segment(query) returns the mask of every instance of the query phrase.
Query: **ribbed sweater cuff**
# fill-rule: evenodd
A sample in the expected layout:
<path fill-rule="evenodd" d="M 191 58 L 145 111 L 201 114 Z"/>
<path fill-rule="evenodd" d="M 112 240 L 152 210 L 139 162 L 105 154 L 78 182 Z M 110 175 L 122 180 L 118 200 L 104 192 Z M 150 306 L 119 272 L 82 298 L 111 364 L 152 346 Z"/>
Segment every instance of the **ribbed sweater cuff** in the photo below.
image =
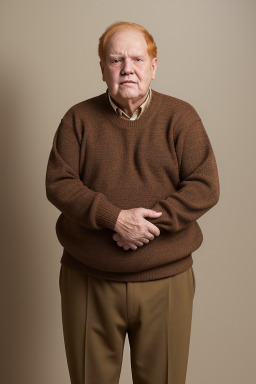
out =
<path fill-rule="evenodd" d="M 116 206 L 111 203 L 106 199 L 102 199 L 102 200 L 99 207 L 98 220 L 99 225 L 100 225 L 104 228 L 108 228 L 114 231 L 115 230 L 115 226 L 118 216 L 122 209 Z"/>

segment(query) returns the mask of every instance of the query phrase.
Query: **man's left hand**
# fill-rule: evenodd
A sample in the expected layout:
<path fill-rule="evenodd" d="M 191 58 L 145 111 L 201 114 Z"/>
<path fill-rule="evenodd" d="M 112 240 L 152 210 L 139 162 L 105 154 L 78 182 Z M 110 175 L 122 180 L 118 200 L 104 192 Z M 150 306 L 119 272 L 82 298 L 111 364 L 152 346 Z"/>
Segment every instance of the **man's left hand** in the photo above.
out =
<path fill-rule="evenodd" d="M 136 250 L 137 248 L 137 246 L 131 242 L 129 242 L 122 237 L 121 235 L 116 232 L 112 237 L 117 243 L 117 244 L 119 247 L 123 247 L 124 250 L 130 250 L 128 249 Z M 141 246 L 145 243 L 141 242 L 140 242 Z"/>

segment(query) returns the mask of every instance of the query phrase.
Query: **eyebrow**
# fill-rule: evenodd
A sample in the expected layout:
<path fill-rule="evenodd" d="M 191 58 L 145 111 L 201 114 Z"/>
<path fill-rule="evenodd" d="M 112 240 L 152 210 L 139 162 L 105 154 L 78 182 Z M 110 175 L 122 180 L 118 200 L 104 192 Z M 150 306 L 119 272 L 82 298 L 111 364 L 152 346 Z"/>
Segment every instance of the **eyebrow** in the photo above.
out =
<path fill-rule="evenodd" d="M 109 54 L 109 57 L 122 57 L 125 55 L 119 54 Z M 145 55 L 141 53 L 140 53 L 139 54 L 131 55 L 133 57 L 141 57 Z"/>

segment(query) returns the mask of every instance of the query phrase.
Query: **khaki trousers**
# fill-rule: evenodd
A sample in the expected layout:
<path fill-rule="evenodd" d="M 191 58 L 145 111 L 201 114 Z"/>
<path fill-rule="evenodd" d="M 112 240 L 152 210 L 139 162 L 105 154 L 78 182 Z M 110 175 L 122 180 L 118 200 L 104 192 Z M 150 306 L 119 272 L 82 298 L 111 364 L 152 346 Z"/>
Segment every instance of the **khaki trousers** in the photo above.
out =
<path fill-rule="evenodd" d="M 130 348 L 131 370 L 134 384 L 184 384 L 186 380 L 191 328 L 193 302 L 195 291 L 195 279 L 193 267 L 182 273 L 174 276 L 161 279 L 143 282 L 121 282 L 102 279 L 85 275 L 80 272 L 61 265 L 59 278 L 64 342 L 71 384 L 118 384 L 121 370 L 124 344 L 127 331 Z"/>

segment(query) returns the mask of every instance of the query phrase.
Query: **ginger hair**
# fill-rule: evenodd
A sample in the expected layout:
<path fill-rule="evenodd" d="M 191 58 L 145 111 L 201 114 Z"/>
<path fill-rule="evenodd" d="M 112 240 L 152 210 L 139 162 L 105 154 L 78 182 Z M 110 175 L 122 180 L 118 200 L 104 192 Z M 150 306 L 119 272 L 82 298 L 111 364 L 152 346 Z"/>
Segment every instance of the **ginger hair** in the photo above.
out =
<path fill-rule="evenodd" d="M 109 39 L 114 33 L 120 31 L 125 30 L 131 28 L 137 30 L 142 33 L 146 41 L 148 54 L 151 59 L 157 57 L 157 49 L 156 44 L 151 34 L 142 26 L 138 24 L 130 22 L 126 22 L 120 21 L 122 22 L 115 22 L 110 25 L 104 32 L 99 39 L 98 52 L 99 57 L 102 62 L 105 62 L 106 58 L 106 46 Z"/>

